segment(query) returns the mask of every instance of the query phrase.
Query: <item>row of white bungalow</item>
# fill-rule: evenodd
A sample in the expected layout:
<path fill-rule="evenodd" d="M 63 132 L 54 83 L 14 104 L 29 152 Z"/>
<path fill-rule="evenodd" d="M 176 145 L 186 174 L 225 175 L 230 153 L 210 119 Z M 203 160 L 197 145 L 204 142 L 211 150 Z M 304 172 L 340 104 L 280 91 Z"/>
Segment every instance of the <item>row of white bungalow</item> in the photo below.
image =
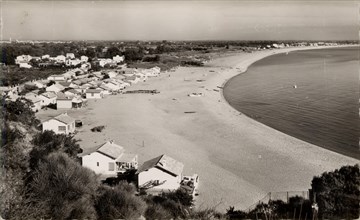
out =
<path fill-rule="evenodd" d="M 100 99 L 108 95 L 121 92 L 123 89 L 141 81 L 146 81 L 148 77 L 157 76 L 160 74 L 160 68 L 156 67 L 151 69 L 141 70 L 125 68 L 119 70 L 88 73 L 86 71 L 79 68 L 68 71 L 66 73 L 59 75 L 52 75 L 47 78 L 47 80 L 39 80 L 25 83 L 22 87 L 38 88 L 24 95 L 24 97 L 31 101 L 33 103 L 32 110 L 36 112 L 42 108 L 51 104 L 56 105 L 58 109 L 62 109 L 79 108 L 85 105 L 88 99 Z M 19 96 L 19 86 L 10 88 L 7 92 L 8 97 L 12 100 L 16 100 Z M 39 89 L 45 89 L 46 92 L 39 94 Z M 52 80 L 53 84 L 49 85 Z"/>

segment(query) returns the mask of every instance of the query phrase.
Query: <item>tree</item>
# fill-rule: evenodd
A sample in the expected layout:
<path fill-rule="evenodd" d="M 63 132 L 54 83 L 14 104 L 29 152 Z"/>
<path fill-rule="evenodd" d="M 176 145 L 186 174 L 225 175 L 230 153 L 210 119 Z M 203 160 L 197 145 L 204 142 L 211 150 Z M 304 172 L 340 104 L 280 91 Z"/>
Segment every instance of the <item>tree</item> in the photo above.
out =
<path fill-rule="evenodd" d="M 119 48 L 118 48 L 114 46 L 113 46 L 109 48 L 108 49 L 105 56 L 107 58 L 113 58 L 115 56 L 120 54 L 120 52 Z"/>
<path fill-rule="evenodd" d="M 49 219 L 92 219 L 96 218 L 96 213 L 93 202 L 96 195 L 96 191 L 99 185 L 95 173 L 86 168 L 84 168 L 73 160 L 63 153 L 51 153 L 44 161 L 40 163 L 38 167 L 33 174 L 33 177 L 31 181 L 27 186 L 28 198 L 27 197 L 28 202 L 31 206 L 31 213 L 28 213 L 27 219 L 38 219 L 42 218 Z"/>
<path fill-rule="evenodd" d="M 3 119 L 8 122 L 10 121 L 15 122 L 19 122 L 27 126 L 33 126 L 37 127 L 40 123 L 40 122 L 35 116 L 34 112 L 30 109 L 31 103 L 31 102 L 23 98 L 18 98 L 15 102 L 11 101 L 6 101 L 4 97 L 2 97 L 3 109 L 4 109 L 3 114 Z"/>
<path fill-rule="evenodd" d="M 193 200 L 192 195 L 189 195 L 184 189 L 179 189 L 172 192 L 164 192 L 157 196 L 148 196 L 146 199 L 148 206 L 150 210 L 147 210 L 146 214 L 149 218 L 151 217 L 150 212 L 153 211 L 157 211 L 154 214 L 161 216 L 166 216 L 170 212 L 171 217 L 176 219 L 177 218 L 187 218 L 190 212 L 190 209 L 193 204 Z M 161 210 L 158 206 L 162 206 Z"/>
<path fill-rule="evenodd" d="M 99 195 L 96 201 L 95 207 L 100 220 L 101 219 L 136 219 L 143 215 L 146 208 L 146 204 L 141 198 L 134 195 L 136 189 L 131 185 L 125 182 L 121 182 L 118 186 L 112 188 L 108 186 L 103 186 L 99 188 Z"/>
<path fill-rule="evenodd" d="M 313 178 L 312 183 L 312 190 L 316 199 L 319 209 L 319 217 L 322 218 L 358 218 L 360 213 L 359 214 L 360 205 L 360 179 L 359 164 L 352 166 L 344 166 L 332 172 L 324 172 L 321 176 Z"/>
<path fill-rule="evenodd" d="M 82 152 L 82 150 L 76 140 L 71 135 L 59 134 L 55 134 L 53 131 L 47 130 L 43 132 L 36 134 L 33 138 L 32 143 L 34 147 L 30 153 L 30 167 L 33 171 L 37 167 L 38 163 L 45 158 L 52 152 L 62 152 L 67 154 L 70 158 L 76 159 L 78 154 Z"/>

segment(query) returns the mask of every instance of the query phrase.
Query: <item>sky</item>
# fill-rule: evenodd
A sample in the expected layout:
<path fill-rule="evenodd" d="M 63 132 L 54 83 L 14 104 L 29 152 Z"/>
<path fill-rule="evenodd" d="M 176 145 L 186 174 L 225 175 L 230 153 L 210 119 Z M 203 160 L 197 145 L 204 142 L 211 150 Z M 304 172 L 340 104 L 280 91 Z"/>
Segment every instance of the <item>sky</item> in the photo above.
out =
<path fill-rule="evenodd" d="M 0 0 L 1 8 L 1 36 L 3 40 L 13 39 L 24 40 L 359 40 L 359 1 L 303 1 L 297 0 L 277 1 L 273 0 L 261 1 L 250 1 L 234 0 L 224 1 L 216 0 L 208 1 L 204 0 L 196 1 L 187 0 L 153 1 L 149 0 L 141 1 L 89 1 L 85 0 L 79 1 L 66 0 L 62 1 L 20 1 Z"/>

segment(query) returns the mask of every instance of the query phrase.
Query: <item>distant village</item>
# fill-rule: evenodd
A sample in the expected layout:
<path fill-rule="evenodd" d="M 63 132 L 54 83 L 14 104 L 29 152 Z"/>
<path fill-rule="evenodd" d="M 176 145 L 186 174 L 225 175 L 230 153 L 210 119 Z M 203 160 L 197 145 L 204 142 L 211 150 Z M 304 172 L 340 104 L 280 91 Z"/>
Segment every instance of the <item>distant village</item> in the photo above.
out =
<path fill-rule="evenodd" d="M 35 59 L 42 66 L 47 67 L 51 65 L 65 65 L 69 67 L 79 66 L 59 75 L 52 75 L 45 79 L 31 81 L 20 85 L 5 87 L 2 88 L 3 95 L 9 100 L 14 101 L 21 97 L 30 101 L 32 111 L 38 112 L 43 109 L 52 108 L 58 110 L 84 108 L 89 99 L 102 99 L 109 95 L 115 95 L 123 92 L 124 89 L 139 82 L 144 82 L 150 77 L 156 77 L 160 75 L 160 67 L 155 67 L 148 69 L 142 69 L 128 68 L 124 61 L 125 57 L 117 55 L 110 59 L 100 59 L 96 60 L 101 67 L 110 66 L 113 68 L 92 72 L 91 65 L 86 56 L 76 58 L 73 53 L 67 53 L 66 56 L 62 55 L 51 57 L 48 54 L 41 57 L 33 57 L 29 55 L 23 55 L 16 57 L 15 63 L 21 68 L 32 68 L 30 61 Z M 163 191 L 175 190 L 181 187 L 187 191 L 190 195 L 197 195 L 197 190 L 199 179 L 197 175 L 189 176 L 184 176 L 183 171 L 184 165 L 167 155 L 162 155 L 144 162 L 140 167 L 138 163 L 138 156 L 135 154 L 127 153 L 123 147 L 111 140 L 98 146 L 93 152 L 83 153 L 78 155 L 81 160 L 81 165 L 88 168 L 101 176 L 101 179 L 115 178 L 119 175 L 126 173 L 130 171 L 134 171 L 137 178 L 137 182 L 139 190 L 146 190 L 147 193 L 159 193 Z M 66 113 L 63 113 L 42 122 L 42 131 L 51 130 L 56 134 L 74 134 L 77 127 L 82 125 L 81 121 L 77 120 Z"/>

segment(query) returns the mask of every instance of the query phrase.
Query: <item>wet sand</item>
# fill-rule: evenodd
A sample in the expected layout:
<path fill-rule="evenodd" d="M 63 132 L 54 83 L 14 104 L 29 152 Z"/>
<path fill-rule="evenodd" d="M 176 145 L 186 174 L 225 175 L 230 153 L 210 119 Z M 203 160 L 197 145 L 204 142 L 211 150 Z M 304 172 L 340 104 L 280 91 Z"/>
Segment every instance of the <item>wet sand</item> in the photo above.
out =
<path fill-rule="evenodd" d="M 199 174 L 200 180 L 199 193 L 196 203 L 199 208 L 215 207 L 222 212 L 231 205 L 238 209 L 246 209 L 271 191 L 293 191 L 309 189 L 313 176 L 338 168 L 344 165 L 357 163 L 357 160 L 335 153 L 297 139 L 275 130 L 249 118 L 232 108 L 223 97 L 220 87 L 229 79 L 245 70 L 252 63 L 266 56 L 276 53 L 290 51 L 295 49 L 284 49 L 249 53 L 239 53 L 217 58 L 208 63 L 205 67 L 180 67 L 176 71 L 163 73 L 159 77 L 131 86 L 128 90 L 139 89 L 157 89 L 161 93 L 152 95 L 148 94 L 124 94 L 109 96 L 101 100 L 88 100 L 88 108 L 66 111 L 72 116 L 83 121 L 84 125 L 75 137 L 80 140 L 81 147 L 86 151 L 90 150 L 110 138 L 130 152 L 139 154 L 140 163 L 162 154 L 166 154 L 184 163 L 184 175 Z M 41 119 L 59 114 L 59 111 L 47 110 L 38 114 Z M 94 133 L 89 130 L 97 125 L 106 125 L 102 133 Z M 191 97 L 187 95 L 194 92 L 203 93 L 202 97 Z"/>

